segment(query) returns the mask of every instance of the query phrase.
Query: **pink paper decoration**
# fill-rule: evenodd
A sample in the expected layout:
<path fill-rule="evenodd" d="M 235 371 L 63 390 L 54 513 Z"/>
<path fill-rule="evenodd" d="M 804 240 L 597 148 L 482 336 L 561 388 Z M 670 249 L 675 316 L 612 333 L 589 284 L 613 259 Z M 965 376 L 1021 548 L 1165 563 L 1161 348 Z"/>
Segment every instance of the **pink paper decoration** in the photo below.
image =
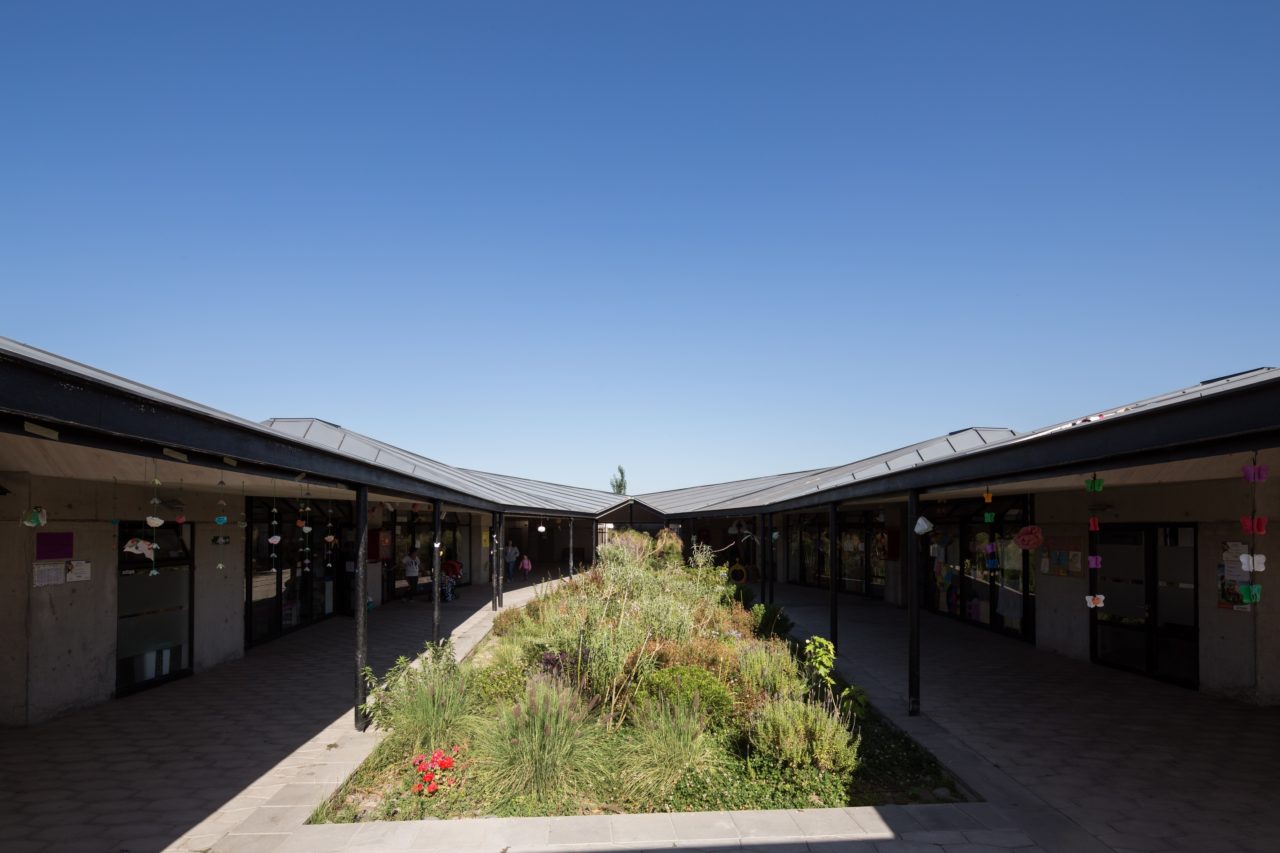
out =
<path fill-rule="evenodd" d="M 1089 569 L 1100 569 L 1102 565 L 1102 558 L 1098 555 L 1089 555 L 1088 560 Z"/>
<path fill-rule="evenodd" d="M 1091 516 L 1089 520 L 1089 528 L 1090 532 L 1098 532 L 1100 529 L 1100 524 L 1098 518 L 1095 516 Z"/>
<path fill-rule="evenodd" d="M 1015 535 L 1014 540 L 1016 545 L 1023 550 L 1032 550 L 1040 547 L 1043 543 L 1043 531 L 1037 526 L 1030 525 L 1022 527 Z"/>

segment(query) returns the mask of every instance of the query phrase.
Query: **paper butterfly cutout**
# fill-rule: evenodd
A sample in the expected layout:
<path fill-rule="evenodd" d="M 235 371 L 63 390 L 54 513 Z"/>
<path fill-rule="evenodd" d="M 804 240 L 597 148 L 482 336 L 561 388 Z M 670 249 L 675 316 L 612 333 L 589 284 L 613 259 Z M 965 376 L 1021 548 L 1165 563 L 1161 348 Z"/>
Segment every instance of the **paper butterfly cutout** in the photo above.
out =
<path fill-rule="evenodd" d="M 220 571 L 225 569 L 225 565 L 222 563 L 218 563 L 216 568 Z"/>
<path fill-rule="evenodd" d="M 152 505 L 160 505 L 161 501 L 158 497 L 154 497 L 148 502 Z"/>
<path fill-rule="evenodd" d="M 993 494 L 989 491 L 984 491 L 983 496 L 984 503 L 989 504 L 993 502 Z"/>
<path fill-rule="evenodd" d="M 1103 608 L 1105 605 L 1105 595 L 1100 594 L 1098 595 L 1086 595 L 1085 598 L 1087 606 L 1091 609 L 1098 608 Z"/>
<path fill-rule="evenodd" d="M 281 540 L 281 536 L 279 534 L 268 537 L 269 544 L 274 545 L 279 544 Z"/>
<path fill-rule="evenodd" d="M 238 527 L 241 529 L 246 529 L 248 526 L 248 522 L 244 520 L 238 521 Z"/>
<path fill-rule="evenodd" d="M 999 562 L 997 558 L 991 557 L 986 560 L 986 565 L 988 569 L 994 569 L 999 567 Z"/>
<path fill-rule="evenodd" d="M 223 545 L 230 544 L 231 540 L 230 536 L 221 535 L 223 536 L 216 536 L 212 537 L 212 544 L 219 545 Z"/>
<path fill-rule="evenodd" d="M 996 512 L 984 512 L 984 523 L 994 523 L 996 519 Z"/>
<path fill-rule="evenodd" d="M 147 516 L 145 520 L 147 525 L 152 528 L 158 528 L 164 525 L 164 519 L 154 516 Z"/>
<path fill-rule="evenodd" d="M 1085 482 L 1085 487 L 1087 492 L 1096 493 L 1100 493 L 1103 489 L 1104 480 L 1100 478 L 1088 478 Z"/>
<path fill-rule="evenodd" d="M 1248 604 L 1259 603 L 1261 594 L 1261 584 L 1239 584 L 1238 589 L 1242 603 Z"/>
<path fill-rule="evenodd" d="M 1248 465 L 1242 466 L 1242 473 L 1245 480 L 1252 483 L 1258 483 L 1265 482 L 1269 475 L 1269 466 L 1264 463 L 1259 465 Z"/>
<path fill-rule="evenodd" d="M 332 534 L 327 534 L 323 539 L 326 543 L 333 544 L 336 540 L 336 536 Z"/>
<path fill-rule="evenodd" d="M 1100 524 L 1098 518 L 1095 516 L 1091 516 L 1089 520 L 1089 528 L 1090 532 L 1098 532 L 1100 529 Z"/>
<path fill-rule="evenodd" d="M 144 556 L 150 559 L 154 559 L 154 543 L 140 538 L 131 538 L 123 547 L 123 552 L 136 554 Z"/>
<path fill-rule="evenodd" d="M 1089 569 L 1100 569 L 1102 566 L 1102 559 L 1100 555 L 1089 555 L 1088 560 Z"/>
<path fill-rule="evenodd" d="M 996 551 L 996 545 L 993 543 L 986 543 L 984 549 L 986 554 L 994 554 Z"/>
<path fill-rule="evenodd" d="M 296 522 L 296 527 L 301 528 L 303 528 L 306 522 L 302 519 L 297 519 Z"/>
<path fill-rule="evenodd" d="M 180 514 L 175 517 L 175 523 L 180 525 L 186 523 L 186 517 L 184 514 Z"/>
<path fill-rule="evenodd" d="M 227 515 L 219 515 L 214 518 L 214 523 L 220 526 L 226 525 L 228 521 Z"/>
<path fill-rule="evenodd" d="M 1014 540 L 1015 544 L 1022 550 L 1033 550 L 1039 547 L 1043 544 L 1043 531 L 1037 526 L 1030 525 L 1022 527 L 1015 535 Z"/>
<path fill-rule="evenodd" d="M 302 526 L 302 530 L 304 533 L 308 533 L 312 532 L 313 527 L 309 526 L 304 526 L 306 525 Z"/>
<path fill-rule="evenodd" d="M 35 528 L 47 525 L 48 521 L 46 511 L 43 507 L 37 506 L 28 511 L 23 517 L 22 522 L 24 526 Z"/>
<path fill-rule="evenodd" d="M 1243 571 L 1248 572 L 1260 572 L 1265 571 L 1266 556 L 1262 554 L 1241 554 L 1239 557 Z"/>
<path fill-rule="evenodd" d="M 1265 535 L 1268 521 L 1268 517 L 1264 516 L 1254 517 L 1246 516 L 1242 516 L 1240 520 L 1243 532 L 1249 534 Z"/>

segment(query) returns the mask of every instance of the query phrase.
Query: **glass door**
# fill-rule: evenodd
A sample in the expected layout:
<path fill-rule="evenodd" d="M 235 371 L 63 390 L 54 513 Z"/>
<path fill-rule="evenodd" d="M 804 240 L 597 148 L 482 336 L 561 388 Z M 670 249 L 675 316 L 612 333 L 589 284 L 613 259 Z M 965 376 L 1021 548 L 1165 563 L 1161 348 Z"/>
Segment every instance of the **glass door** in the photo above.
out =
<path fill-rule="evenodd" d="M 1104 607 L 1090 611 L 1094 627 L 1094 659 L 1102 663 L 1121 667 L 1189 686 L 1198 685 L 1198 624 L 1196 602 L 1196 529 L 1190 526 L 1154 525 L 1130 526 L 1105 526 L 1099 536 L 1099 551 L 1103 566 L 1096 571 L 1096 592 L 1105 596 Z"/>
<path fill-rule="evenodd" d="M 190 673 L 192 665 L 193 566 L 191 559 L 191 525 L 169 525 L 154 530 L 141 524 L 120 523 L 120 541 L 130 543 L 136 540 L 149 546 L 154 542 L 154 559 L 133 550 L 120 553 L 118 564 L 118 599 L 116 692 L 121 695 Z"/>

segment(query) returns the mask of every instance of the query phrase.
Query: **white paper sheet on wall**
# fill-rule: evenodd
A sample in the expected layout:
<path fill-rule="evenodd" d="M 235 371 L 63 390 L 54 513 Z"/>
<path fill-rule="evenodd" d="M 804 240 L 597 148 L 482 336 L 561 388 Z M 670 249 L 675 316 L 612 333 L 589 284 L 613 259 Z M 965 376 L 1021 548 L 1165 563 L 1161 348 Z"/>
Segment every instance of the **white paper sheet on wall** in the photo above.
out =
<path fill-rule="evenodd" d="M 55 561 L 41 561 L 33 563 L 33 571 L 34 587 L 53 585 L 65 584 L 67 574 L 66 569 L 66 561 L 62 560 Z"/>
<path fill-rule="evenodd" d="M 88 581 L 91 579 L 91 561 L 73 560 L 68 562 L 65 579 L 66 583 Z"/>

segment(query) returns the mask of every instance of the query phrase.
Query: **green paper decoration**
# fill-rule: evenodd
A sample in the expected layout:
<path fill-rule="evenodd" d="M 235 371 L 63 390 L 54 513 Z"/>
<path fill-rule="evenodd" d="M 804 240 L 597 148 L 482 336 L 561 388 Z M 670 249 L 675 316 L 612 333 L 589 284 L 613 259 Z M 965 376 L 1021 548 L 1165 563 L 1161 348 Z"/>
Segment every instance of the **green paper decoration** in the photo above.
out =
<path fill-rule="evenodd" d="M 1093 493 L 1100 493 L 1103 489 L 1104 480 L 1100 478 L 1095 477 L 1086 479 L 1085 483 L 1086 491 Z"/>
<path fill-rule="evenodd" d="M 984 512 L 984 523 L 994 523 L 996 519 L 996 513 L 988 511 L 989 512 Z"/>

